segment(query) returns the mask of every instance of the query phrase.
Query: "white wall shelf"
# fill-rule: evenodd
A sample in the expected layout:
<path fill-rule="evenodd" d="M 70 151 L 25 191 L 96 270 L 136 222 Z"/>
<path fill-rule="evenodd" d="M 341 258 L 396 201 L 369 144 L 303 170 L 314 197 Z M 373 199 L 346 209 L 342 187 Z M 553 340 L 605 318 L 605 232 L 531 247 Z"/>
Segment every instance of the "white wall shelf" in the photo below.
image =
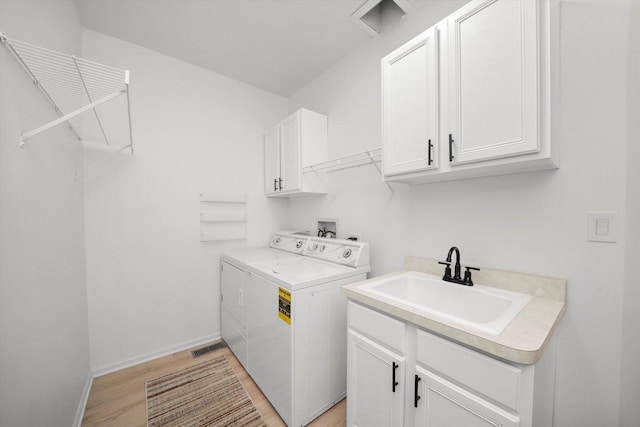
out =
<path fill-rule="evenodd" d="M 210 193 L 200 193 L 200 240 L 204 243 L 209 242 L 231 240 L 241 240 L 246 238 L 246 223 L 247 219 L 246 204 L 246 195 Z"/>
<path fill-rule="evenodd" d="M 129 94 L 129 72 L 80 58 L 8 38 L 4 33 L 0 33 L 0 41 L 11 53 L 28 75 L 36 87 L 40 90 L 59 118 L 21 135 L 19 141 L 19 146 L 24 147 L 27 140 L 46 131 L 55 126 L 65 123 L 74 137 L 83 142 L 97 142 L 104 147 L 117 152 L 129 149 L 133 155 L 133 142 L 131 128 Z M 93 121 L 87 119 L 80 121 L 80 115 L 93 112 Z"/>
<path fill-rule="evenodd" d="M 229 203 L 246 204 L 246 196 L 244 195 L 231 194 L 211 193 L 200 193 L 200 202 L 219 203 Z"/>
<path fill-rule="evenodd" d="M 237 210 L 239 211 L 223 212 L 211 212 L 201 213 L 201 222 L 246 222 L 246 212 L 243 210 Z"/>

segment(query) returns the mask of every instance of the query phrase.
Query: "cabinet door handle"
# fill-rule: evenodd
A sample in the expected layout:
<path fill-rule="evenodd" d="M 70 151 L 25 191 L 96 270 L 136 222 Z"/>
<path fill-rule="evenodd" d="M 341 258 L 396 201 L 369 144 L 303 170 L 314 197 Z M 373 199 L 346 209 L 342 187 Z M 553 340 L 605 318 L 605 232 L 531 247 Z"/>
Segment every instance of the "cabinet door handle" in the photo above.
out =
<path fill-rule="evenodd" d="M 418 395 L 419 389 L 418 383 L 421 381 L 421 378 L 416 374 L 414 378 L 414 407 L 417 408 L 418 406 L 418 401 L 419 401 L 421 397 Z"/>
<path fill-rule="evenodd" d="M 274 178 L 274 192 L 278 190 L 277 185 L 277 181 L 278 183 L 277 179 Z"/>
<path fill-rule="evenodd" d="M 452 134 L 449 134 L 449 160 L 451 163 L 454 159 L 453 151 L 453 147 L 454 139 L 452 138 Z"/>
<path fill-rule="evenodd" d="M 283 187 L 283 179 L 280 177 L 278 181 L 279 181 L 279 190 L 282 191 Z"/>
<path fill-rule="evenodd" d="M 432 153 L 433 145 L 431 141 L 431 139 L 429 139 L 428 142 L 428 166 L 432 165 L 433 162 L 432 157 Z"/>
<path fill-rule="evenodd" d="M 394 392 L 395 394 L 397 384 L 399 383 L 396 380 L 396 370 L 399 366 L 397 363 L 393 362 L 392 363 L 392 392 Z"/>

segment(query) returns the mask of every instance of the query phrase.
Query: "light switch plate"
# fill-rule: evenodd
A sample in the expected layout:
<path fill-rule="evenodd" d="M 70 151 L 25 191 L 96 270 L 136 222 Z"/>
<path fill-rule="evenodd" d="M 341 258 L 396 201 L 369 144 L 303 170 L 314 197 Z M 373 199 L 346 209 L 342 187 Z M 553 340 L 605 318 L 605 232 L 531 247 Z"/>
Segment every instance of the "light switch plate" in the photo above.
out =
<path fill-rule="evenodd" d="M 616 243 L 618 238 L 617 212 L 588 212 L 587 215 L 588 226 L 587 233 L 587 241 L 598 242 Z"/>

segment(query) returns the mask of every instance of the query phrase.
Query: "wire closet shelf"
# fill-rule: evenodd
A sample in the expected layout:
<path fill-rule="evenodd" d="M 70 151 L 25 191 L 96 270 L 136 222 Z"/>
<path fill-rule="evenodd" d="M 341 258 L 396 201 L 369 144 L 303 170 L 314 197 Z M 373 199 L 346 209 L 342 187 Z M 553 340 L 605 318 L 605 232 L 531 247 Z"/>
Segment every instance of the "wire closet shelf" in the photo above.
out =
<path fill-rule="evenodd" d="M 377 164 L 381 161 L 381 148 L 378 147 L 351 155 L 346 156 L 328 161 L 308 166 L 303 168 L 303 172 L 306 173 L 324 170 L 328 172 L 332 172 L 349 168 L 372 164 L 380 171 Z"/>
<path fill-rule="evenodd" d="M 27 140 L 57 125 L 65 123 L 73 135 L 81 142 L 99 145 L 119 152 L 129 149 L 133 155 L 133 144 L 129 96 L 129 71 L 112 67 L 9 38 L 5 34 L 0 32 L 0 41 L 11 53 L 28 75 L 36 87 L 41 91 L 59 118 L 21 135 L 19 143 L 23 148 Z M 81 114 L 91 112 L 93 119 L 81 119 Z"/>
<path fill-rule="evenodd" d="M 319 172 L 321 171 L 332 172 L 367 165 L 373 165 L 378 172 L 382 175 L 382 170 L 378 164 L 382 161 L 382 147 L 378 147 L 372 149 L 324 162 L 308 166 L 303 168 L 303 173 Z M 392 193 L 393 189 L 387 181 L 383 181 Z"/>

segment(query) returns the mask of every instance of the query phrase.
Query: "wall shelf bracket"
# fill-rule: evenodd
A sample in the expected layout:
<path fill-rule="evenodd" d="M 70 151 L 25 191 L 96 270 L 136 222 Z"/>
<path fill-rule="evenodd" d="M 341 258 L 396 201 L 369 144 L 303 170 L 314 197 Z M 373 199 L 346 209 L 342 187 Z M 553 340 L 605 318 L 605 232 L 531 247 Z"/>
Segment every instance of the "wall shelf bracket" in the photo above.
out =
<path fill-rule="evenodd" d="M 27 140 L 48 130 L 55 126 L 65 123 L 76 139 L 83 142 L 101 140 L 105 146 L 119 152 L 126 148 L 133 154 L 133 144 L 131 127 L 129 93 L 129 72 L 101 64 L 8 38 L 5 33 L 0 33 L 0 41 L 9 51 L 52 107 L 58 118 L 20 136 L 19 145 L 24 148 Z M 88 111 L 93 111 L 94 122 L 85 118 L 79 123 L 79 116 Z M 112 141 L 120 141 L 119 145 L 113 146 Z M 76 129 L 83 129 L 83 135 Z M 108 133 L 115 138 L 107 138 Z"/>
<path fill-rule="evenodd" d="M 374 148 L 369 150 L 364 151 L 351 155 L 338 158 L 328 161 L 312 165 L 303 168 L 303 173 L 317 172 L 321 171 L 332 172 L 340 170 L 372 164 L 382 176 L 382 172 L 378 164 L 381 160 L 382 154 L 382 148 Z M 392 193 L 393 189 L 387 181 L 384 181 Z"/>

